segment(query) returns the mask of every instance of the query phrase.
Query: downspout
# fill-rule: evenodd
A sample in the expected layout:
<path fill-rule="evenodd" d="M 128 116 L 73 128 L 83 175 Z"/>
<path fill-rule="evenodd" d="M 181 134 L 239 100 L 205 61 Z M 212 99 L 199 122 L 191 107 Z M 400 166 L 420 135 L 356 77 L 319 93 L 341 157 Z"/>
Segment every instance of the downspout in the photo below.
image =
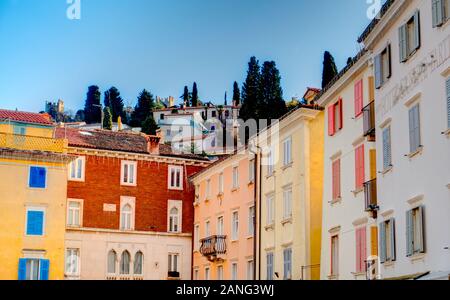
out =
<path fill-rule="evenodd" d="M 253 275 L 253 279 L 256 280 L 257 270 L 256 264 L 257 250 L 257 242 L 256 237 L 258 234 L 258 230 L 256 230 L 257 222 L 256 223 L 257 209 L 257 187 L 256 180 L 257 176 L 258 160 L 258 152 L 255 153 L 254 170 L 254 209 L 255 217 L 253 220 L 254 232 L 254 236 L 253 240 L 254 244 L 254 250 L 253 248 L 254 256 L 253 254 L 254 260 Z"/>

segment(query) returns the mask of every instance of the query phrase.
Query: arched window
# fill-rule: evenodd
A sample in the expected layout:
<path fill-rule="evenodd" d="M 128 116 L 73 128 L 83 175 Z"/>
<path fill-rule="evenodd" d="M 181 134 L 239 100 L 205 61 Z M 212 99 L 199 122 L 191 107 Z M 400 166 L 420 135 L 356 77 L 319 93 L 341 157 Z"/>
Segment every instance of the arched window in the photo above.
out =
<path fill-rule="evenodd" d="M 134 274 L 137 275 L 142 275 L 143 273 L 143 253 L 139 251 L 135 254 L 134 263 Z"/>
<path fill-rule="evenodd" d="M 179 230 L 179 212 L 178 208 L 174 207 L 170 210 L 169 227 L 169 231 L 172 232 L 178 232 Z"/>
<path fill-rule="evenodd" d="M 116 272 L 116 262 L 117 256 L 115 251 L 114 250 L 110 250 L 108 254 L 108 273 L 111 274 L 115 274 Z"/>
<path fill-rule="evenodd" d="M 131 230 L 132 209 L 132 207 L 128 204 L 122 208 L 121 215 L 121 229 L 124 230 Z"/>
<path fill-rule="evenodd" d="M 120 274 L 121 274 L 125 275 L 130 274 L 130 255 L 128 251 L 124 251 L 122 254 L 120 262 Z"/>

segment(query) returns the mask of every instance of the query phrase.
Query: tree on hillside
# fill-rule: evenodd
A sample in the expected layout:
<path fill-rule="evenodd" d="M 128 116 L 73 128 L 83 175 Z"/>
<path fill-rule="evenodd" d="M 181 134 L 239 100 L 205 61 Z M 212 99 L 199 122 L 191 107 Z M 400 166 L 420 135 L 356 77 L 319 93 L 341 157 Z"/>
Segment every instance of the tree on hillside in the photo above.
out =
<path fill-rule="evenodd" d="M 100 123 L 101 121 L 101 106 L 100 108 L 101 102 L 101 94 L 98 86 L 93 85 L 88 88 L 87 96 L 85 102 L 84 112 L 85 118 L 84 118 L 86 123 L 89 124 L 96 123 Z"/>
<path fill-rule="evenodd" d="M 148 135 L 156 135 L 156 132 L 159 128 L 156 123 L 153 117 L 154 116 L 148 116 L 146 120 L 142 123 L 142 132 Z"/>
<path fill-rule="evenodd" d="M 240 103 L 241 99 L 241 95 L 238 83 L 235 81 L 233 85 L 233 99 L 232 99 L 235 105 L 238 106 Z"/>
<path fill-rule="evenodd" d="M 140 94 L 138 97 L 136 106 L 135 107 L 133 114 L 132 112 L 131 120 L 129 125 L 133 127 L 141 127 L 144 121 L 150 116 L 152 116 L 152 111 L 155 107 L 155 103 L 153 95 L 148 91 L 145 88 Z"/>
<path fill-rule="evenodd" d="M 189 106 L 190 102 L 191 96 L 189 92 L 189 90 L 187 86 L 184 87 L 183 95 L 180 97 L 183 101 L 185 105 L 185 106 Z"/>
<path fill-rule="evenodd" d="M 119 90 L 115 87 L 111 87 L 109 90 L 104 93 L 104 103 L 105 107 L 109 107 L 111 111 L 112 117 L 113 122 L 117 122 L 119 115 L 122 119 L 122 123 L 127 123 L 125 110 L 124 109 L 124 102 L 120 95 L 120 94 Z"/>
<path fill-rule="evenodd" d="M 285 101 L 283 99 L 283 92 L 281 86 L 281 78 L 279 70 L 276 67 L 276 63 L 273 61 L 266 61 L 263 65 L 261 72 L 260 89 L 261 97 L 258 103 L 258 117 L 261 119 L 265 119 L 269 122 L 271 120 L 278 119 L 286 113 L 287 113 L 287 109 Z"/>
<path fill-rule="evenodd" d="M 258 102 L 260 98 L 260 70 L 259 61 L 253 56 L 250 60 L 248 64 L 248 68 L 247 75 L 246 79 L 242 87 L 242 105 L 240 111 L 240 118 L 245 121 L 251 119 L 258 120 L 257 110 L 258 106 Z"/>
<path fill-rule="evenodd" d="M 338 73 L 334 58 L 333 57 L 328 51 L 325 51 L 324 56 L 323 66 L 322 85 L 322 89 L 324 89 L 334 78 Z"/>
<path fill-rule="evenodd" d="M 106 130 L 112 130 L 112 115 L 110 107 L 106 106 L 105 107 L 103 111 L 103 129 Z"/>
<path fill-rule="evenodd" d="M 198 95 L 198 91 L 196 82 L 194 82 L 193 85 L 191 101 L 191 106 L 193 107 L 197 107 L 198 105 L 199 99 Z"/>

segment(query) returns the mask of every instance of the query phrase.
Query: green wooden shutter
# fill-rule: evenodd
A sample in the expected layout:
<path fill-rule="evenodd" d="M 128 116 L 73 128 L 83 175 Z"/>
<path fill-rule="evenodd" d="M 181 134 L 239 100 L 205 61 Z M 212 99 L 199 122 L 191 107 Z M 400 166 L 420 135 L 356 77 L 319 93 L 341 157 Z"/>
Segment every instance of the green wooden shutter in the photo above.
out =
<path fill-rule="evenodd" d="M 450 78 L 448 78 L 446 82 L 447 101 L 447 123 L 449 130 L 450 128 Z"/>
<path fill-rule="evenodd" d="M 414 243 L 413 239 L 414 235 L 413 218 L 413 211 L 411 210 L 406 212 L 406 253 L 408 258 L 414 254 Z"/>
<path fill-rule="evenodd" d="M 379 234 L 380 250 L 379 248 L 380 256 L 380 262 L 382 263 L 386 262 L 386 225 L 383 221 L 379 226 Z"/>
<path fill-rule="evenodd" d="M 421 44 L 421 40 L 420 25 L 420 12 L 421 11 L 417 10 L 414 16 L 414 30 L 415 34 L 414 41 L 414 49 L 416 50 L 420 48 Z"/>

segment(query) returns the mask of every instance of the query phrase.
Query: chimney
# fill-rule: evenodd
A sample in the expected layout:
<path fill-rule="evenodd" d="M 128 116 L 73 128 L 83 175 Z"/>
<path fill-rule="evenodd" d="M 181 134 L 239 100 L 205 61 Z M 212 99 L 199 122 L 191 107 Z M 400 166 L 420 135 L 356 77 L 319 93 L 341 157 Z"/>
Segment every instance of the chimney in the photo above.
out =
<path fill-rule="evenodd" d="M 148 135 L 150 136 L 146 136 L 147 142 L 147 149 L 150 154 L 159 155 L 159 151 L 160 137 L 158 136 L 152 136 Z"/>

